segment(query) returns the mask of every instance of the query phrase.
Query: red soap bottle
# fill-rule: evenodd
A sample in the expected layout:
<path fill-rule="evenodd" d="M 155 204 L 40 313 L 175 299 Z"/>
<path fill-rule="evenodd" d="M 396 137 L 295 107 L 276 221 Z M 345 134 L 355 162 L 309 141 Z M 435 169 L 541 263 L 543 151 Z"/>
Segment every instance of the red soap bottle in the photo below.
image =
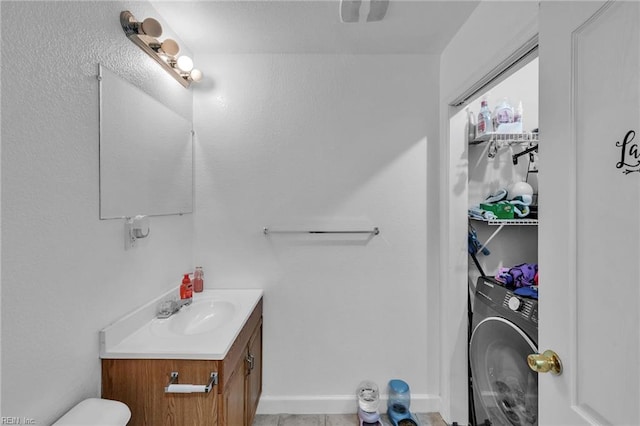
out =
<path fill-rule="evenodd" d="M 184 274 L 184 275 L 180 288 L 180 298 L 183 299 L 191 299 L 192 297 L 193 290 L 193 286 L 188 274 Z"/>

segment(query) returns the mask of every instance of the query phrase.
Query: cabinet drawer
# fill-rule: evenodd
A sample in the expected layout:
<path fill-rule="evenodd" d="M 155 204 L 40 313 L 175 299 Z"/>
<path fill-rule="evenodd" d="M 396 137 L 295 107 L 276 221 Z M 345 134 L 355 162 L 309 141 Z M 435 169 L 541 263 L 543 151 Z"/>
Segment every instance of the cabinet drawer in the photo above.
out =
<path fill-rule="evenodd" d="M 128 426 L 217 426 L 218 385 L 214 386 L 209 393 L 165 393 L 165 388 L 170 381 L 172 372 L 179 372 L 179 384 L 207 384 L 212 372 L 218 372 L 219 361 L 134 359 L 103 359 L 102 364 L 102 397 L 121 401 L 131 408 L 132 416 Z"/>

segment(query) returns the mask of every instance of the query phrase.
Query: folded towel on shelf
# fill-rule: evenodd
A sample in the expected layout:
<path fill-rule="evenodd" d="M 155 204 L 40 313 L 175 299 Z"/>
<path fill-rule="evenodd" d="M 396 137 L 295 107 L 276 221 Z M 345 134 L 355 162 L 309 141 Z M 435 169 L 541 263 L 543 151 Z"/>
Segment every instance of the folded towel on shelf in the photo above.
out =
<path fill-rule="evenodd" d="M 495 203 L 506 199 L 508 193 L 507 189 L 503 188 L 501 188 L 493 194 L 491 194 L 485 198 L 485 203 Z"/>
<path fill-rule="evenodd" d="M 475 206 L 468 209 L 468 216 L 474 219 L 483 220 L 483 221 L 496 219 L 498 217 L 493 212 L 482 209 L 479 207 Z"/>
<path fill-rule="evenodd" d="M 513 206 L 514 214 L 520 218 L 526 217 L 530 212 L 529 205 L 524 203 L 523 201 L 516 200 L 512 200 L 508 202 Z"/>
<path fill-rule="evenodd" d="M 532 196 L 527 194 L 521 194 L 509 199 L 507 190 L 503 188 L 488 196 L 480 205 L 472 206 L 468 211 L 469 217 L 479 220 L 490 220 L 501 219 L 522 218 L 527 217 L 531 212 L 530 206 L 533 200 Z"/>

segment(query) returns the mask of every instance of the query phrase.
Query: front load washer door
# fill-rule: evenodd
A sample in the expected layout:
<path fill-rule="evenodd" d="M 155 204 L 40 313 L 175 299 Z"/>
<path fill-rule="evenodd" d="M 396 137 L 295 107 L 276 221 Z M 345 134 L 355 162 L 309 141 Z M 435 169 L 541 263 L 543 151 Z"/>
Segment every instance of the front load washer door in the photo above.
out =
<path fill-rule="evenodd" d="M 500 317 L 488 317 L 478 324 L 473 331 L 470 341 L 469 353 L 477 424 L 525 426 L 538 425 L 538 391 L 537 374 L 528 368 L 527 355 L 538 352 L 536 346 L 524 332 L 512 323 Z"/>

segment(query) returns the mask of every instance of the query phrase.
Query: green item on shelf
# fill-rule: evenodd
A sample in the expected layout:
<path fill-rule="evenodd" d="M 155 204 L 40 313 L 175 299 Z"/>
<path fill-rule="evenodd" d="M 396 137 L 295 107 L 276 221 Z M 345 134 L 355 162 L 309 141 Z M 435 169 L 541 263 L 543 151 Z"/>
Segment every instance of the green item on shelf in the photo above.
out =
<path fill-rule="evenodd" d="M 481 203 L 480 208 L 484 210 L 493 212 L 498 219 L 514 219 L 514 209 L 512 204 L 502 201 L 504 202 L 492 203 Z"/>

